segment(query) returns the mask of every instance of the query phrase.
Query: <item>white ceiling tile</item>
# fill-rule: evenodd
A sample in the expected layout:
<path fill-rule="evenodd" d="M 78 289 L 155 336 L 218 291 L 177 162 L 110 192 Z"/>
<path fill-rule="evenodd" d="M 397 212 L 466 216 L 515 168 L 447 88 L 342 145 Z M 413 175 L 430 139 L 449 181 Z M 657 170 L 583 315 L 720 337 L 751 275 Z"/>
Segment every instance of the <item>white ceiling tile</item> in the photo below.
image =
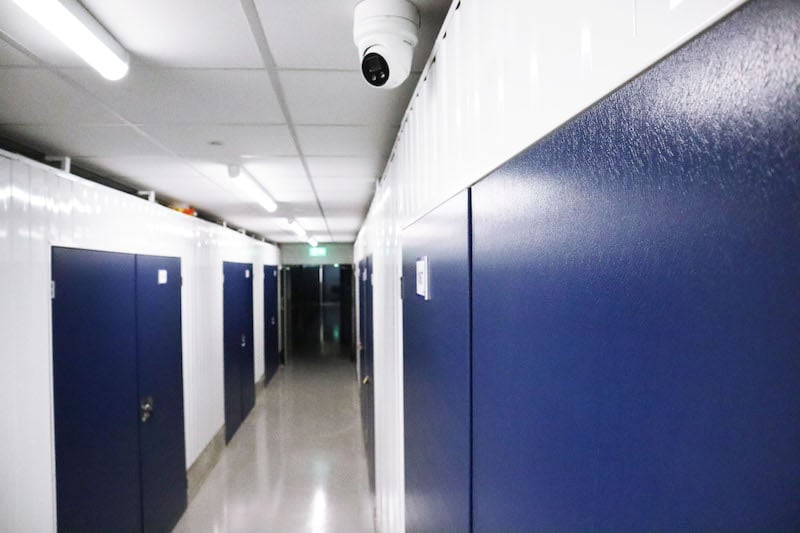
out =
<path fill-rule="evenodd" d="M 0 123 L 11 124 L 66 124 L 83 123 L 106 124 L 121 124 L 120 120 L 83 92 L 55 74 L 44 69 L 17 67 L 0 67 Z"/>
<path fill-rule="evenodd" d="M 382 172 L 386 162 L 375 157 L 371 158 L 361 157 L 309 157 L 305 159 L 314 178 L 322 178 L 337 177 L 359 179 L 377 179 Z"/>
<path fill-rule="evenodd" d="M 141 125 L 142 130 L 172 151 L 182 156 L 193 157 L 208 157 L 238 163 L 242 157 L 281 155 L 296 155 L 296 150 L 287 125 L 245 125 L 199 124 L 197 125 Z M 209 144 L 213 142 L 222 142 L 221 146 Z"/>
<path fill-rule="evenodd" d="M 374 191 L 376 182 L 372 179 L 344 178 L 314 178 L 314 184 L 317 191 L 355 191 L 362 192 L 366 190 L 370 191 Z"/>
<path fill-rule="evenodd" d="M 323 232 L 327 233 L 327 229 L 325 224 L 325 220 L 321 217 L 296 217 L 296 221 L 309 233 L 316 233 Z"/>
<path fill-rule="evenodd" d="M 316 0 L 256 0 L 258 11 L 277 65 L 281 68 L 312 69 L 347 69 L 358 71 L 360 67 L 357 49 L 352 39 L 353 19 L 353 9 L 359 0 L 322 1 Z M 450 0 L 415 0 L 421 16 L 420 41 L 414 53 L 413 68 L 418 71 L 423 68 L 450 4 Z M 298 34 L 305 37 L 298 40 Z"/>
<path fill-rule="evenodd" d="M 278 124 L 285 121 L 270 83 L 269 77 L 265 70 L 168 69 L 132 68 L 128 76 L 120 81 L 112 83 L 96 76 L 92 70 L 86 68 L 62 70 L 66 75 L 70 76 L 129 121 L 140 124 Z"/>
<path fill-rule="evenodd" d="M 315 196 L 307 179 L 303 178 L 272 178 L 268 180 L 257 180 L 274 198 L 278 202 L 315 202 Z"/>
<path fill-rule="evenodd" d="M 373 89 L 362 81 L 360 73 L 355 71 L 281 71 L 280 77 L 285 93 L 292 119 L 297 125 L 374 125 L 384 127 L 388 125 L 399 124 L 419 76 L 413 73 L 402 86 L 390 91 Z"/>
<path fill-rule="evenodd" d="M 272 232 L 267 225 L 268 221 L 272 219 L 272 215 L 262 210 L 247 214 L 243 213 L 231 213 L 222 217 L 229 224 L 245 228 L 249 231 L 268 236 Z"/>
<path fill-rule="evenodd" d="M 359 0 L 324 1 L 292 0 L 256 0 L 256 6 L 277 65 L 281 68 L 349 69 L 355 70 L 359 69 L 358 53 L 352 38 L 353 9 Z"/>
<path fill-rule="evenodd" d="M 328 207 L 331 206 L 344 207 L 344 206 L 356 208 L 360 210 L 366 210 L 374 192 L 370 190 L 354 191 L 327 190 L 325 191 L 318 191 L 318 195 L 325 211 L 328 212 Z"/>
<path fill-rule="evenodd" d="M 0 38 L 0 66 L 35 66 L 36 62 Z"/>
<path fill-rule="evenodd" d="M 339 243 L 354 243 L 357 236 L 357 232 L 335 232 L 332 233 L 328 242 Z"/>
<path fill-rule="evenodd" d="M 301 148 L 305 156 L 371 156 L 382 155 L 387 157 L 392 147 L 398 128 L 384 125 L 375 126 L 300 126 L 296 128 Z"/>
<path fill-rule="evenodd" d="M 164 150 L 151 142 L 133 127 L 118 125 L 88 125 L 74 124 L 72 125 L 52 125 L 44 126 L 16 125 L 0 126 L 1 130 L 9 137 L 23 144 L 37 149 L 48 154 L 76 157 L 146 156 L 165 156 Z"/>
<path fill-rule="evenodd" d="M 240 3 L 229 0 L 138 0 L 134 1 L 82 0 L 84 4 L 134 57 L 134 61 L 161 66 L 192 67 L 258 68 L 264 66 Z"/>
<path fill-rule="evenodd" d="M 355 232 L 360 228 L 363 222 L 363 216 L 355 216 L 343 217 L 327 216 L 327 221 L 331 231 L 334 232 Z"/>
<path fill-rule="evenodd" d="M 180 159 L 168 157 L 114 157 L 112 158 L 80 158 L 75 161 L 90 169 L 112 177 L 118 177 L 142 189 L 155 190 L 157 194 L 207 209 L 229 205 L 237 200 L 221 187 L 204 176 L 194 168 Z"/>
<path fill-rule="evenodd" d="M 242 161 L 244 167 L 255 177 L 259 179 L 267 179 L 271 177 L 298 178 L 305 178 L 306 174 L 305 170 L 299 157 L 273 157 L 271 158 L 247 158 Z"/>

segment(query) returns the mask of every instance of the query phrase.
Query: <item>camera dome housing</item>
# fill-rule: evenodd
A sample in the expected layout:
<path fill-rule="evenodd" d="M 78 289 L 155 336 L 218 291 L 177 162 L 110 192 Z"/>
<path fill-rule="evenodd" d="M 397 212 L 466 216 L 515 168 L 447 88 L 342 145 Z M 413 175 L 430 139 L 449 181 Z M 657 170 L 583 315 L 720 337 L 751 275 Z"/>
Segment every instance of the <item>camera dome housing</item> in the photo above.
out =
<path fill-rule="evenodd" d="M 399 86 L 406 80 L 411 70 L 414 48 L 417 44 L 420 21 L 419 12 L 414 4 L 407 0 L 364 0 L 355 7 L 354 14 L 353 37 L 358 50 L 362 75 L 367 83 L 375 88 L 390 89 Z"/>

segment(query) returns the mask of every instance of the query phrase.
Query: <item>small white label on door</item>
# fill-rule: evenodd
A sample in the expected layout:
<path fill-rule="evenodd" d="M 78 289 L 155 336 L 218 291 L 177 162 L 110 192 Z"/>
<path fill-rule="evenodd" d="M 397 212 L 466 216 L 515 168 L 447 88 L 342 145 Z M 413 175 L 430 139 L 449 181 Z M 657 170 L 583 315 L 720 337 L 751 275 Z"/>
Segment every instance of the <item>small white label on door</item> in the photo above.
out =
<path fill-rule="evenodd" d="M 168 272 L 167 270 L 159 269 L 158 272 L 158 284 L 161 285 L 167 284 L 168 280 Z"/>
<path fill-rule="evenodd" d="M 248 268 L 245 272 L 245 276 L 248 280 L 250 277 L 250 271 Z"/>
<path fill-rule="evenodd" d="M 416 294 L 422 296 L 426 301 L 430 300 L 429 281 L 428 258 L 425 256 L 416 261 Z"/>

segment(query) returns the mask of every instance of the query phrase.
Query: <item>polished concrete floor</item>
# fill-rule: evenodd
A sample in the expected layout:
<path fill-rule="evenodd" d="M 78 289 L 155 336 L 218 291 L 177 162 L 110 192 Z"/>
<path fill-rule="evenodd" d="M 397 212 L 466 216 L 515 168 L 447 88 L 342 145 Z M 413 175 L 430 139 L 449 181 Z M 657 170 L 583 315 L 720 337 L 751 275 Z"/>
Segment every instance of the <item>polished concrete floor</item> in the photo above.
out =
<path fill-rule="evenodd" d="M 292 357 L 257 398 L 256 406 L 224 451 L 222 457 L 173 531 L 182 532 L 369 532 L 373 531 L 373 505 L 369 487 L 359 410 L 358 387 L 353 363 L 337 355 L 317 355 Z"/>

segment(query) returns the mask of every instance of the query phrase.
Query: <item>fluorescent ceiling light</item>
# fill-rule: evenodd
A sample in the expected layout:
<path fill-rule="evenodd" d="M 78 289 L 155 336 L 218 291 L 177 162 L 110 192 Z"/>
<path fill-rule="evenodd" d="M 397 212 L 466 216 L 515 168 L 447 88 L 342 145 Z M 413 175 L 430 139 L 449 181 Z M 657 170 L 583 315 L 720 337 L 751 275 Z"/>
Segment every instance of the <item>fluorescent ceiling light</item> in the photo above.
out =
<path fill-rule="evenodd" d="M 107 79 L 113 81 L 119 80 L 127 74 L 129 67 L 129 55 L 125 50 L 77 0 L 15 0 L 13 1 Z"/>
<path fill-rule="evenodd" d="M 274 213 L 278 207 L 274 199 L 245 171 L 240 173 L 237 167 L 235 177 L 232 178 L 237 187 L 251 199 L 260 205 L 270 213 Z M 234 176 L 234 172 L 230 171 L 232 176 Z"/>
<path fill-rule="evenodd" d="M 303 240 L 308 242 L 309 237 L 306 231 L 296 220 L 292 219 L 287 219 L 287 227 L 292 230 L 295 234 Z"/>

